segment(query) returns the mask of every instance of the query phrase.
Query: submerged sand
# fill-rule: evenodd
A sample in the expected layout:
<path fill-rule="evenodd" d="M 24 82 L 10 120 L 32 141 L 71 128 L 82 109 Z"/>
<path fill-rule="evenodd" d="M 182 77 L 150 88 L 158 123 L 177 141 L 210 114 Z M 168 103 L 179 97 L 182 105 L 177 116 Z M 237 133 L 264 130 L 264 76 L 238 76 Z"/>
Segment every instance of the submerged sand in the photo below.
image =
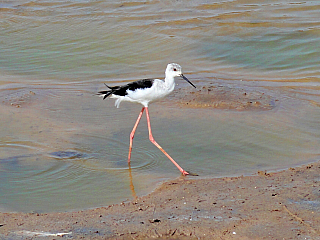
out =
<path fill-rule="evenodd" d="M 182 107 L 197 108 L 205 108 L 224 109 L 242 111 L 253 111 L 251 110 L 260 111 L 270 110 L 275 107 L 278 100 L 264 91 L 260 89 L 259 90 L 251 88 L 237 87 L 220 84 L 216 84 L 215 82 L 208 82 L 208 84 L 201 86 L 194 90 L 190 92 L 189 88 L 181 88 L 175 92 L 171 97 L 175 103 Z"/>
<path fill-rule="evenodd" d="M 230 177 L 207 179 L 198 179 L 194 177 L 182 176 L 174 180 L 166 182 L 149 195 L 131 201 L 105 207 L 80 211 L 55 213 L 0 213 L 0 239 L 145 239 L 153 238 L 158 239 L 320 239 L 320 162 L 273 173 L 262 171 L 253 176 Z M 225 86 L 209 86 L 191 94 L 183 95 L 183 91 L 174 95 L 173 99 L 183 99 L 178 104 L 184 104 L 190 107 L 204 107 L 223 108 L 241 110 L 269 110 L 276 101 L 262 92 L 249 92 L 243 89 L 229 89 Z"/>

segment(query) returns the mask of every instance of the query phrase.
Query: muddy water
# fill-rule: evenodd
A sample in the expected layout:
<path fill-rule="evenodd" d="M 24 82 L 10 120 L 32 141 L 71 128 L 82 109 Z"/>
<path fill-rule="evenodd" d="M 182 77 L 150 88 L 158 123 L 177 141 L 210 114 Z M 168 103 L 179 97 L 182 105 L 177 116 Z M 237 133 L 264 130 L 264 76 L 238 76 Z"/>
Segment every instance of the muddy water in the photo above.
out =
<path fill-rule="evenodd" d="M 304 163 L 319 160 L 320 79 L 319 69 L 320 57 L 320 33 L 319 22 L 320 4 L 316 1 L 270 1 L 266 4 L 259 1 L 219 1 L 208 3 L 201 1 L 118 1 L 18 1 L 1 1 L 0 8 L 1 42 L 0 47 L 0 112 L 1 116 L 0 137 L 0 208 L 5 211 L 62 211 L 107 205 L 150 192 L 161 181 L 179 176 L 178 170 L 149 142 L 145 118 L 140 124 L 135 137 L 131 168 L 127 166 L 128 137 L 141 106 L 123 103 L 118 110 L 111 99 L 103 101 L 95 96 L 96 91 L 104 89 L 103 83 L 119 84 L 140 78 L 153 77 L 162 78 L 167 62 L 177 62 L 182 65 L 185 75 L 199 87 L 195 92 L 179 79 L 177 91 L 167 99 L 151 105 L 150 112 L 154 137 L 182 167 L 203 177 L 246 174 L 251 174 L 259 170 L 279 169 Z"/>

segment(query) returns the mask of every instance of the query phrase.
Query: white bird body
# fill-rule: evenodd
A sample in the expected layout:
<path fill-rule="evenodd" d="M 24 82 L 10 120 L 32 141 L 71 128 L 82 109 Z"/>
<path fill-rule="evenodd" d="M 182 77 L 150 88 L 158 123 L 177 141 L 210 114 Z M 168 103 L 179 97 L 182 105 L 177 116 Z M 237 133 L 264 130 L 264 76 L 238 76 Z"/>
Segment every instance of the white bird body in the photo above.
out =
<path fill-rule="evenodd" d="M 173 79 L 172 84 L 168 84 L 168 81 L 164 81 L 159 79 L 153 79 L 153 83 L 151 87 L 152 88 L 140 88 L 133 90 L 127 90 L 127 95 L 125 96 L 121 96 L 114 94 L 111 95 L 110 98 L 118 99 L 115 101 L 115 105 L 118 109 L 120 107 L 119 106 L 122 101 L 126 101 L 138 103 L 141 103 L 143 106 L 148 107 L 149 103 L 153 102 L 165 97 L 171 93 L 174 89 L 175 84 Z"/>
<path fill-rule="evenodd" d="M 144 111 L 146 109 L 147 123 L 148 123 L 149 137 L 150 141 L 160 149 L 174 164 L 180 170 L 183 175 L 190 174 L 185 171 L 170 157 L 154 139 L 152 135 L 149 114 L 148 107 L 149 103 L 163 98 L 168 95 L 173 91 L 175 86 L 175 82 L 174 78 L 178 76 L 181 77 L 195 87 L 182 73 L 181 66 L 175 63 L 171 63 L 167 65 L 165 73 L 165 80 L 155 79 L 145 79 L 133 82 L 127 84 L 122 86 L 118 86 L 110 87 L 105 84 L 110 90 L 102 91 L 98 93 L 104 99 L 108 97 L 116 99 L 115 105 L 118 109 L 121 101 L 126 101 L 138 103 L 142 104 L 143 106 L 138 118 L 130 135 L 130 142 L 128 158 L 128 163 L 130 163 L 131 154 L 132 148 L 132 143 L 136 129 Z"/>

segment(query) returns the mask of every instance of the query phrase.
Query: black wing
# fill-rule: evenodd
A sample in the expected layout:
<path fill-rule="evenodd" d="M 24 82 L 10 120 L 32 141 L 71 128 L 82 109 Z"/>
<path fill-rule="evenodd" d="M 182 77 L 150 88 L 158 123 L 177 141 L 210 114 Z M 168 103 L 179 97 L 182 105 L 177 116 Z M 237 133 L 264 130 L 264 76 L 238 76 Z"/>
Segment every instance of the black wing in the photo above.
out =
<path fill-rule="evenodd" d="M 152 85 L 154 81 L 154 79 L 144 79 L 138 81 L 132 82 L 122 86 L 117 86 L 111 87 L 105 84 L 110 90 L 105 91 L 101 91 L 97 94 L 104 95 L 106 95 L 102 98 L 104 99 L 110 95 L 113 94 L 120 96 L 124 96 L 128 95 L 127 90 L 135 91 L 134 90 L 147 88 L 151 88 Z"/>

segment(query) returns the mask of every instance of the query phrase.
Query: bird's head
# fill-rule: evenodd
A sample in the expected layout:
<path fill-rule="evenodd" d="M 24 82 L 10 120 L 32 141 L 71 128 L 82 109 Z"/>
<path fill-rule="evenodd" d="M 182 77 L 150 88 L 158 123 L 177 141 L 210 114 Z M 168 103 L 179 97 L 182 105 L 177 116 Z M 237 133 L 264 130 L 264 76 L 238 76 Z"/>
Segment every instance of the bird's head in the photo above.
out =
<path fill-rule="evenodd" d="M 196 88 L 195 85 L 192 84 L 182 73 L 182 69 L 180 65 L 176 63 L 172 63 L 168 64 L 165 72 L 166 76 L 176 77 L 180 77 L 187 81 L 190 84 L 195 88 Z"/>
<path fill-rule="evenodd" d="M 182 69 L 180 65 L 175 63 L 171 63 L 167 65 L 166 71 L 165 73 L 170 75 L 174 77 L 179 76 L 183 75 L 182 74 Z"/>

